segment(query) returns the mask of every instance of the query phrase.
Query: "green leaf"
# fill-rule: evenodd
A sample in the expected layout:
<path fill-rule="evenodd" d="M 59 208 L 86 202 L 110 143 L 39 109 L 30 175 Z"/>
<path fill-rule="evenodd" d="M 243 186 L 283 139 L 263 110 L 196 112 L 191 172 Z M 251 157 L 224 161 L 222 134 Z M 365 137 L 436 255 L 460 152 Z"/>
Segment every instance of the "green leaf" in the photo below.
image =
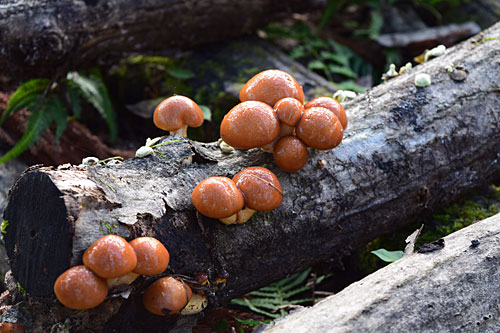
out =
<path fill-rule="evenodd" d="M 301 58 L 307 55 L 305 47 L 302 45 L 300 45 L 291 50 L 289 55 L 292 59 L 296 59 Z"/>
<path fill-rule="evenodd" d="M 397 250 L 399 251 L 389 251 L 382 248 L 377 250 L 371 251 L 371 253 L 375 255 L 385 262 L 394 262 L 403 257 L 403 251 Z"/>
<path fill-rule="evenodd" d="M 349 58 L 343 55 L 337 55 L 328 51 L 321 51 L 320 54 L 321 58 L 333 61 L 345 66 L 348 66 L 349 60 Z"/>
<path fill-rule="evenodd" d="M 67 121 L 68 115 L 63 103 L 58 95 L 50 95 L 47 99 L 45 106 L 46 110 L 47 120 L 49 124 L 53 121 L 56 123 L 56 141 L 58 142 L 61 136 L 67 127 Z"/>
<path fill-rule="evenodd" d="M 308 69 L 311 70 L 326 70 L 327 68 L 327 67 L 322 61 L 318 60 L 313 60 L 308 63 Z"/>
<path fill-rule="evenodd" d="M 0 158 L 0 164 L 8 161 L 20 155 L 38 139 L 42 136 L 44 130 L 48 128 L 50 124 L 47 120 L 42 108 L 38 110 L 33 112 L 28 119 L 28 124 L 26 130 L 24 134 L 19 141 L 15 144 L 13 148 Z"/>
<path fill-rule="evenodd" d="M 1 232 L 2 234 L 6 234 L 7 232 L 7 228 L 9 224 L 9 221 L 7 220 L 3 220 L 1 226 Z"/>
<path fill-rule="evenodd" d="M 189 70 L 180 68 L 172 67 L 167 69 L 168 74 L 177 79 L 184 80 L 190 79 L 194 77 L 195 76 L 193 72 Z"/>
<path fill-rule="evenodd" d="M 343 67 L 334 65 L 330 65 L 328 68 L 332 73 L 339 74 L 345 76 L 349 78 L 354 79 L 357 77 L 357 74 L 353 72 L 350 68 L 346 67 Z"/>
<path fill-rule="evenodd" d="M 209 107 L 205 105 L 199 105 L 203 113 L 204 119 L 204 120 L 209 121 L 213 120 L 212 119 L 212 113 Z"/>
<path fill-rule="evenodd" d="M 77 87 L 71 82 L 68 81 L 67 88 L 67 92 L 69 99 L 70 104 L 73 111 L 73 114 L 76 119 L 79 119 L 81 114 L 82 108 L 80 98 L 80 94 Z"/>
<path fill-rule="evenodd" d="M 17 90 L 13 93 L 9 101 L 7 106 L 0 119 L 0 126 L 4 122 L 8 115 L 24 107 L 34 106 L 40 98 L 43 93 L 47 88 L 51 81 L 47 79 L 32 79 L 20 85 Z"/>
<path fill-rule="evenodd" d="M 112 106 L 107 89 L 100 73 L 98 70 L 94 70 L 88 77 L 76 72 L 68 73 L 67 78 L 70 81 L 74 82 L 79 89 L 83 97 L 92 104 L 106 121 L 109 129 L 111 141 L 115 139 L 117 134 L 117 127 L 115 117 L 115 113 Z"/>

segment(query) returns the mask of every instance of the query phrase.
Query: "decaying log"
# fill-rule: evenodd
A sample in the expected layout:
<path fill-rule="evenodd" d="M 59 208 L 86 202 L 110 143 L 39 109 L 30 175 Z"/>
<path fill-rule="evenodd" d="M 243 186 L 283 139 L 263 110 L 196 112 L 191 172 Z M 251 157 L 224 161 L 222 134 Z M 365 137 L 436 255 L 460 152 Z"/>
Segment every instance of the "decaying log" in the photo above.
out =
<path fill-rule="evenodd" d="M 170 47 L 188 47 L 226 39 L 248 33 L 268 23 L 272 20 L 289 16 L 296 11 L 310 10 L 325 2 L 312 0 L 304 1 L 291 0 L 277 1 L 264 0 L 254 1 L 218 1 L 206 0 L 200 1 L 120 0 L 110 1 L 88 0 L 71 1 L 57 0 L 30 1 L 24 0 L 11 0 L 0 3 L 0 71 L 3 81 L 14 78 L 18 81 L 26 78 L 44 76 L 52 77 L 55 70 L 62 68 L 62 74 L 96 58 L 111 54 L 118 55 L 127 52 L 141 52 L 153 50 L 164 50 Z"/>
<path fill-rule="evenodd" d="M 411 223 L 416 216 L 438 205 L 449 202 L 470 189 L 499 177 L 500 112 L 499 87 L 500 40 L 491 39 L 475 43 L 473 39 L 448 50 L 445 54 L 371 90 L 345 105 L 350 120 L 342 145 L 331 151 L 313 151 L 307 164 L 299 173 L 285 173 L 273 165 L 272 157 L 258 150 L 240 151 L 224 155 L 215 143 L 203 144 L 175 137 L 166 137 L 163 142 L 175 140 L 158 148 L 162 155 L 129 160 L 119 165 L 79 169 L 68 165 L 58 168 L 34 168 L 24 173 L 12 187 L 4 217 L 9 223 L 4 236 L 14 276 L 28 293 L 27 302 L 16 307 L 36 329 L 46 329 L 56 322 L 74 318 L 75 329 L 101 329 L 114 313 L 119 320 L 111 321 L 114 328 L 123 331 L 133 331 L 139 321 L 151 330 L 168 325 L 176 319 L 155 318 L 140 307 L 140 294 L 148 280 L 141 279 L 135 283 L 130 299 L 111 298 L 97 309 L 77 312 L 62 308 L 53 298 L 52 283 L 63 270 L 80 262 L 83 250 L 101 235 L 110 231 L 131 238 L 143 235 L 155 236 L 164 243 L 171 253 L 171 262 L 167 274 L 179 273 L 191 276 L 203 270 L 214 280 L 218 270 L 225 269 L 230 276 L 225 287 L 217 291 L 210 301 L 214 305 L 263 286 L 292 272 L 322 260 L 336 261 L 368 240 Z M 259 213 L 246 224 L 229 226 L 197 214 L 191 203 L 191 191 L 198 182 L 209 176 L 220 175 L 231 176 L 245 167 L 265 164 L 278 175 L 285 192 L 283 204 L 273 212 Z M 455 81 L 443 68 L 450 63 L 467 69 L 465 80 Z M 434 81 L 428 88 L 416 88 L 414 84 L 415 73 L 429 73 Z M 496 36 L 500 28 L 500 23 L 484 32 L 484 36 Z M 193 156 L 193 164 L 183 166 L 183 160 Z"/>
<path fill-rule="evenodd" d="M 415 253 L 383 268 L 346 288 L 337 294 L 327 298 L 312 307 L 297 312 L 256 331 L 269 333 L 292 332 L 498 332 L 500 328 L 500 303 L 497 293 L 500 287 L 500 213 L 454 233 L 444 238 L 444 248 L 428 253 Z"/>

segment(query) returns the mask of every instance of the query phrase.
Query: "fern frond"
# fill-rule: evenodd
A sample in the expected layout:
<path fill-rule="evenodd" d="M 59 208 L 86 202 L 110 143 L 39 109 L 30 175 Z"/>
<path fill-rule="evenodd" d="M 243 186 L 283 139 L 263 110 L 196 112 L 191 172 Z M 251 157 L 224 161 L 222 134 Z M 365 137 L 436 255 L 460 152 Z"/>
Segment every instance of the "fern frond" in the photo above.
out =
<path fill-rule="evenodd" d="M 70 81 L 74 82 L 79 89 L 83 97 L 92 104 L 106 121 L 109 129 L 111 141 L 115 139 L 117 134 L 117 127 L 115 117 L 115 113 L 112 106 L 107 89 L 101 75 L 98 71 L 95 71 L 88 77 L 75 72 L 68 73 L 67 78 Z"/>
<path fill-rule="evenodd" d="M 39 110 L 32 112 L 28 120 L 28 124 L 25 132 L 21 139 L 15 144 L 13 148 L 0 158 L 0 164 L 8 161 L 20 155 L 38 139 L 42 136 L 43 132 L 49 127 L 50 123 L 46 118 L 44 114 L 43 109 L 39 109 Z"/>
<path fill-rule="evenodd" d="M 286 299 L 287 299 L 297 294 L 299 294 L 312 288 L 306 285 L 292 290 L 283 294 L 283 298 Z"/>
<path fill-rule="evenodd" d="M 242 305 L 247 307 L 254 312 L 257 313 L 265 315 L 271 318 L 278 318 L 283 317 L 279 314 L 272 313 L 255 307 L 248 299 L 236 299 L 231 301 L 232 302 L 238 300 L 244 300 L 238 305 Z M 239 303 L 235 303 L 233 304 L 237 304 Z"/>
<path fill-rule="evenodd" d="M 294 277 L 293 281 L 283 286 L 282 291 L 284 292 L 289 290 L 305 282 L 307 279 L 311 271 L 311 268 L 309 268 L 302 272 L 293 274 L 291 277 Z"/>
<path fill-rule="evenodd" d="M 0 126 L 10 114 L 24 107 L 34 106 L 41 97 L 43 93 L 50 83 L 49 79 L 32 79 L 20 85 L 16 91 L 14 92 L 9 100 L 8 104 L 2 115 L 0 119 Z"/>
<path fill-rule="evenodd" d="M 49 124 L 55 121 L 56 125 L 56 140 L 58 143 L 61 136 L 67 127 L 68 121 L 68 115 L 66 110 L 62 101 L 58 95 L 52 95 L 48 97 L 45 105 L 47 121 Z"/>

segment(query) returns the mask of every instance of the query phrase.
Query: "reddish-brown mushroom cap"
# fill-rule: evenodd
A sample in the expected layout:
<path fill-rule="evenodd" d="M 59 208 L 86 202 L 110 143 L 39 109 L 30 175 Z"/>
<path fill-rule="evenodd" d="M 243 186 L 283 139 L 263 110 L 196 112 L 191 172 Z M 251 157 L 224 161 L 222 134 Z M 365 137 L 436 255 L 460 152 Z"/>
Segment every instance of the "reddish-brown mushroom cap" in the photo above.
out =
<path fill-rule="evenodd" d="M 54 291 L 59 301 L 67 307 L 77 310 L 83 310 L 93 308 L 97 306 L 103 302 L 107 295 L 108 289 L 106 281 L 95 274 L 88 267 L 81 265 L 75 266 L 67 270 L 58 277 L 54 285 Z"/>
<path fill-rule="evenodd" d="M 107 235 L 100 238 L 95 242 L 84 252 L 83 259 L 83 263 L 99 276 L 105 278 L 113 278 L 122 276 L 134 270 L 137 264 L 137 258 L 134 250 L 130 244 L 122 237 L 115 235 Z"/>
<path fill-rule="evenodd" d="M 309 156 L 309 152 L 306 145 L 299 139 L 294 136 L 287 136 L 279 139 L 274 147 L 273 155 L 275 163 L 283 170 L 290 172 L 294 172 L 300 170 L 307 162 Z"/>
<path fill-rule="evenodd" d="M 168 266 L 170 257 L 169 253 L 163 244 L 155 238 L 149 237 L 139 237 L 129 242 L 129 243 L 133 248 L 137 257 L 137 265 L 133 272 L 143 275 L 154 275 L 162 273 Z"/>
<path fill-rule="evenodd" d="M 318 97 L 312 100 L 305 104 L 305 109 L 313 107 L 323 107 L 330 110 L 330 111 L 334 112 L 340 121 L 344 129 L 347 127 L 348 120 L 345 111 L 343 107 L 339 102 L 332 98 L 324 96 L 326 97 Z"/>
<path fill-rule="evenodd" d="M 287 97 L 291 97 L 296 99 L 303 103 L 305 98 L 302 87 L 298 83 L 291 75 L 283 71 L 277 70 L 266 70 L 252 77 L 242 88 L 239 95 L 241 102 L 248 101 L 260 101 L 268 104 L 274 106 L 278 100 Z"/>
<path fill-rule="evenodd" d="M 275 174 L 266 168 L 260 167 L 251 167 L 243 170 L 236 174 L 233 179 L 237 186 L 245 196 L 245 206 L 253 210 L 260 211 L 268 211 L 276 208 L 282 203 L 283 194 L 281 185 Z"/>
<path fill-rule="evenodd" d="M 156 281 L 147 288 L 143 296 L 143 303 L 146 309 L 152 313 L 160 316 L 164 316 L 168 314 L 173 314 L 179 311 L 186 306 L 192 295 L 191 289 L 187 284 L 172 277 L 169 276 L 161 278 Z"/>
<path fill-rule="evenodd" d="M 26 326 L 19 323 L 15 323 L 7 322 L 3 321 L 5 322 L 0 323 L 0 332 L 3 333 L 22 333 L 26 332 Z"/>
<path fill-rule="evenodd" d="M 296 128 L 296 134 L 298 138 L 308 146 L 318 149 L 323 150 L 331 149 L 337 146 L 341 142 L 343 135 L 343 127 L 336 115 L 328 109 L 321 107 L 313 107 L 311 108 L 305 109 L 300 120 Z"/>
<path fill-rule="evenodd" d="M 278 101 L 274 106 L 274 109 L 278 117 L 279 121 L 286 124 L 286 125 L 294 127 L 297 123 L 304 109 L 303 103 L 294 98 L 287 97 Z"/>
<path fill-rule="evenodd" d="M 194 189 L 192 193 L 192 202 L 196 209 L 203 215 L 213 218 L 226 218 L 236 213 L 242 209 L 244 205 L 244 200 L 243 196 L 232 180 L 226 177 L 209 177 L 198 184 Z"/>
<path fill-rule="evenodd" d="M 220 128 L 221 139 L 231 146 L 236 148 L 245 149 L 255 148 L 263 146 L 271 142 L 278 137 L 280 130 L 279 121 L 272 107 L 264 103 L 256 101 L 247 101 L 237 105 L 226 114 L 221 123 Z"/>
<path fill-rule="evenodd" d="M 159 128 L 168 131 L 175 131 L 182 128 L 183 126 L 198 127 L 202 125 L 204 119 L 202 110 L 194 101 L 187 97 L 178 95 L 176 95 L 166 99 L 159 104 L 154 111 L 153 120 L 154 124 Z"/>

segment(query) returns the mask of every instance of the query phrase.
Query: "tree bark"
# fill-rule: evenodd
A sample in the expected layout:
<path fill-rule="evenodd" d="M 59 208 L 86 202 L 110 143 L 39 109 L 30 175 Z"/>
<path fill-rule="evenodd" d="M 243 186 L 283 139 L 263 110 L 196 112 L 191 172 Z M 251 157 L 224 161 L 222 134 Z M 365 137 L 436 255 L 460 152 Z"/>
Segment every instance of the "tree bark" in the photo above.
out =
<path fill-rule="evenodd" d="M 130 239 L 145 235 L 154 236 L 163 242 L 171 253 L 171 263 L 166 273 L 193 275 L 204 270 L 214 281 L 218 271 L 224 269 L 230 274 L 226 287 L 217 291 L 209 302 L 214 305 L 263 286 L 288 274 L 323 260 L 337 261 L 357 247 L 378 236 L 410 224 L 417 216 L 454 199 L 473 188 L 490 182 L 499 176 L 500 109 L 498 64 L 500 60 L 500 41 L 495 39 L 479 41 L 476 37 L 448 50 L 445 54 L 379 86 L 345 104 L 349 120 L 343 143 L 332 151 L 312 151 L 307 165 L 298 173 L 285 173 L 273 165 L 271 156 L 256 149 L 223 154 L 215 143 L 203 144 L 176 137 L 167 137 L 163 141 L 176 140 L 157 148 L 164 154 L 133 159 L 118 165 L 79 169 L 69 165 L 57 168 L 34 168 L 24 173 L 12 188 L 4 217 L 10 223 L 4 236 L 14 276 L 29 294 L 30 306 L 38 305 L 37 311 L 25 306 L 37 328 L 44 329 L 61 319 L 79 317 L 79 328 L 102 328 L 107 320 L 121 308 L 113 325 L 124 330 L 137 328 L 138 321 L 153 328 L 166 323 L 151 315 L 133 301 L 140 298 L 144 280 L 138 280 L 128 301 L 113 297 L 95 310 L 78 312 L 62 309 L 53 298 L 52 285 L 57 275 L 70 266 L 80 263 L 82 251 L 101 235 L 111 230 Z M 266 165 L 276 173 L 284 189 L 284 200 L 279 208 L 271 212 L 257 213 L 247 224 L 227 226 L 196 213 L 191 202 L 191 191 L 198 182 L 209 176 L 232 176 L 244 167 Z M 450 63 L 467 69 L 466 80 L 455 81 L 443 68 Z M 417 88 L 414 84 L 415 74 L 424 72 L 432 76 L 433 84 L 425 88 Z M 482 33 L 484 37 L 497 36 L 500 23 Z M 183 161 L 191 155 L 194 161 L 191 165 L 183 166 Z"/>
<path fill-rule="evenodd" d="M 12 79 L 18 81 L 31 77 L 47 76 L 53 77 L 55 69 L 61 75 L 99 57 L 110 55 L 118 55 L 129 52 L 142 52 L 154 50 L 164 50 L 174 47 L 188 47 L 226 39 L 248 33 L 274 20 L 288 16 L 297 11 L 311 10 L 324 2 L 313 0 L 304 1 L 292 0 L 272 1 L 268 0 L 250 1 L 223 1 L 205 0 L 201 1 L 119 0 L 112 1 L 84 0 L 73 1 L 55 0 L 32 1 L 22 0 L 8 0 L 0 6 L 0 82 Z"/>
<path fill-rule="evenodd" d="M 415 253 L 383 268 L 346 288 L 337 294 L 329 297 L 310 308 L 292 314 L 256 331 L 269 333 L 290 332 L 459 332 L 498 332 L 500 328 L 500 302 L 497 296 L 497 291 L 500 287 L 500 213 L 454 233 L 444 238 L 444 248 L 430 253 Z"/>

